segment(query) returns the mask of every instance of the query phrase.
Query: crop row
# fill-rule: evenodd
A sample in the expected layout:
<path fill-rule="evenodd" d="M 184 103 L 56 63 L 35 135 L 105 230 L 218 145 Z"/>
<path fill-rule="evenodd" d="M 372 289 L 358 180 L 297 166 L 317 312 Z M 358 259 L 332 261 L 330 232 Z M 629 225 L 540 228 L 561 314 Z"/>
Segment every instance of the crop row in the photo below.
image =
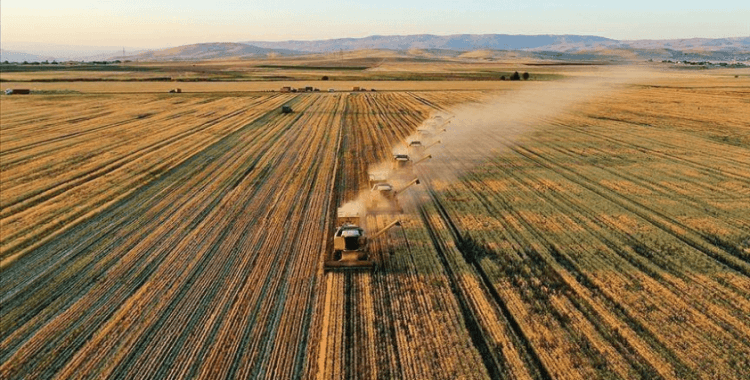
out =
<path fill-rule="evenodd" d="M 551 378 L 559 378 L 716 378 L 741 378 L 750 368 L 746 358 L 750 350 L 748 255 L 741 242 L 747 238 L 747 173 L 748 149 L 718 142 L 714 135 L 719 128 L 701 131 L 696 124 L 683 125 L 679 119 L 666 118 L 659 108 L 633 110 L 644 101 L 636 90 L 622 99 L 592 104 L 580 111 L 539 122 L 536 133 L 513 138 L 487 132 L 472 145 L 446 149 L 421 173 L 432 193 L 432 201 L 445 211 L 439 214 L 444 222 L 456 226 L 452 238 L 488 287 L 501 308 L 507 311 Z M 736 98 L 724 108 L 726 119 L 714 118 L 714 122 L 727 122 L 726 134 L 748 126 L 737 124 Z M 466 158 L 491 149 L 503 152 L 488 158 L 483 165 L 466 172 Z M 462 173 L 458 182 L 447 173 Z M 484 336 L 491 336 L 486 326 Z"/>
<path fill-rule="evenodd" d="M 337 206 L 337 194 L 347 192 L 348 182 L 336 182 L 342 172 L 361 180 L 361 173 L 342 163 L 350 127 L 381 118 L 383 143 L 393 135 L 404 134 L 425 117 L 427 108 L 415 93 L 393 94 L 321 94 L 235 98 L 138 96 L 102 98 L 101 113 L 88 113 L 72 100 L 69 107 L 83 113 L 66 134 L 63 121 L 74 116 L 47 111 L 45 98 L 27 98 L 28 107 L 3 103 L 3 139 L 4 171 L 20 184 L 6 187 L 15 196 L 2 199 L 10 219 L 32 210 L 35 218 L 23 223 L 35 243 L 4 253 L 18 256 L 1 268 L 2 309 L 0 317 L 0 378 L 91 378 L 116 377 L 287 378 L 323 372 L 316 355 L 327 341 L 321 335 L 322 325 L 340 325 L 340 320 L 325 321 L 322 304 L 327 291 L 322 280 L 321 260 L 331 228 L 331 211 Z M 36 162 L 45 160 L 61 166 L 35 179 Z M 71 163 L 68 151 L 91 156 L 85 170 Z M 445 104 L 461 102 L 477 94 L 446 94 Z M 288 101 L 296 111 L 288 115 L 278 113 L 278 105 Z M 87 210 L 85 217 L 69 218 L 71 206 Z M 153 169 L 150 162 L 160 166 L 159 173 L 139 180 Z M 13 246 L 25 235 L 7 239 Z M 60 221 L 47 227 L 44 221 L 51 218 Z M 37 198 L 51 189 L 59 194 Z M 128 163 L 108 170 L 118 160 Z"/>
<path fill-rule="evenodd" d="M 3 104 L 10 112 L 3 112 L 2 150 L 0 168 L 3 178 L 0 190 L 3 194 L 0 215 L 3 236 L 0 242 L 0 257 L 4 262 L 25 254 L 81 221 L 87 219 L 126 196 L 136 189 L 154 180 L 223 137 L 236 131 L 289 99 L 280 96 L 231 99 L 172 99 L 168 98 L 146 99 L 107 99 L 89 110 L 81 110 L 79 104 L 69 105 L 65 102 L 53 107 L 44 102 L 39 106 L 45 111 L 31 124 L 25 113 L 15 112 L 14 104 Z"/>

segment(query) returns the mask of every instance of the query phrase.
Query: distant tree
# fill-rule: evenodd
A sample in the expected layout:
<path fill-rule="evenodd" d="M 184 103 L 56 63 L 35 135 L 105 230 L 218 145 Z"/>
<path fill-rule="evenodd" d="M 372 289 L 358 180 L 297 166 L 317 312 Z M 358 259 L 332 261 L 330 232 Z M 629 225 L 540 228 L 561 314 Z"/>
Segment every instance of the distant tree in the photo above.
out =
<path fill-rule="evenodd" d="M 51 64 L 55 65 L 59 64 L 57 61 L 53 60 Z"/>
<path fill-rule="evenodd" d="M 516 71 L 510 76 L 510 80 L 512 81 L 516 81 L 520 80 L 520 74 Z"/>
<path fill-rule="evenodd" d="M 504 75 L 500 77 L 500 80 L 505 81 L 506 79 L 506 78 Z"/>
<path fill-rule="evenodd" d="M 23 61 L 22 65 L 23 64 L 24 65 L 28 65 L 29 64 L 28 61 Z"/>
<path fill-rule="evenodd" d="M 525 72 L 522 74 L 522 78 L 525 80 L 528 80 L 530 76 L 531 75 L 527 72 Z"/>
<path fill-rule="evenodd" d="M 43 64 L 49 64 L 49 62 L 50 61 L 46 60 L 41 63 Z"/>
<path fill-rule="evenodd" d="M 40 62 L 35 61 L 35 62 L 30 63 L 33 65 L 40 65 Z"/>
<path fill-rule="evenodd" d="M 9 64 L 9 62 L 10 61 L 6 60 L 2 63 L 5 64 Z"/>
<path fill-rule="evenodd" d="M 322 80 L 325 81 L 329 80 L 329 77 L 328 76 L 324 76 L 323 75 Z"/>

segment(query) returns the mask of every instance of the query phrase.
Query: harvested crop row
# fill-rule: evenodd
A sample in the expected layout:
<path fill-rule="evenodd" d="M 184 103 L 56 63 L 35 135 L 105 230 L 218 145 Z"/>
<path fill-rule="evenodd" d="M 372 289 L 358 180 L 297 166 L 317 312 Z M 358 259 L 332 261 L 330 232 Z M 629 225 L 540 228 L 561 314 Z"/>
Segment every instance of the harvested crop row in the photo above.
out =
<path fill-rule="evenodd" d="M 245 102 L 230 101 L 223 113 L 206 120 L 193 118 L 185 122 L 169 119 L 172 110 L 162 112 L 165 116 L 155 118 L 154 124 L 136 121 L 116 126 L 117 134 L 105 129 L 96 133 L 73 136 L 60 147 L 52 147 L 40 157 L 35 155 L 34 149 L 19 152 L 3 157 L 3 161 L 12 160 L 15 156 L 32 157 L 17 165 L 11 165 L 3 170 L 3 206 L 0 223 L 4 232 L 1 243 L 4 262 L 10 257 L 18 257 L 47 241 L 61 231 L 93 215 L 97 210 L 112 204 L 140 186 L 145 185 L 214 142 L 246 125 L 279 105 L 285 98 L 272 97 L 263 99 L 249 99 Z M 163 104 L 154 106 L 162 110 L 166 108 Z M 110 106 L 115 109 L 122 106 L 118 103 Z"/>
<path fill-rule="evenodd" d="M 428 110 L 406 93 L 398 94 L 304 95 L 293 98 L 294 114 L 284 116 L 275 110 L 290 97 L 254 97 L 226 99 L 197 96 L 180 105 L 194 112 L 176 112 L 164 96 L 135 96 L 145 100 L 130 112 L 155 114 L 131 121 L 116 97 L 107 100 L 103 107 L 114 111 L 71 123 L 81 127 L 67 137 L 52 113 L 38 129 L 48 137 L 34 140 L 34 134 L 17 134 L 17 145 L 7 153 L 9 173 L 39 189 L 71 181 L 72 171 L 60 170 L 55 180 L 17 175 L 17 170 L 35 170 L 34 161 L 66 156 L 65 151 L 96 152 L 117 151 L 121 160 L 134 156 L 138 168 L 149 164 L 136 152 L 151 149 L 151 159 L 165 166 L 158 176 L 136 182 L 137 171 L 112 170 L 103 184 L 96 178 L 56 194 L 50 200 L 72 196 L 77 188 L 97 183 L 97 193 L 75 199 L 111 199 L 98 210 L 82 219 L 51 226 L 48 240 L 32 247 L 3 268 L 0 284 L 3 296 L 0 376 L 5 378 L 200 377 L 288 378 L 316 372 L 318 367 L 331 369 L 333 376 L 347 376 L 346 363 L 336 356 L 351 348 L 338 339 L 321 340 L 319 328 L 324 322 L 317 306 L 328 294 L 318 283 L 320 256 L 331 228 L 330 211 L 337 205 L 335 194 L 349 191 L 347 180 L 338 184 L 336 193 L 330 192 L 337 166 L 360 182 L 362 173 L 341 165 L 340 147 L 347 146 L 342 131 L 361 126 L 359 117 L 372 122 L 373 109 L 388 113 L 380 139 L 382 152 L 390 152 L 389 136 L 406 136 Z M 379 301 L 370 279 L 354 280 L 351 293 L 341 294 L 335 276 L 327 289 L 332 305 L 328 325 L 342 336 L 353 330 L 340 326 L 348 294 L 362 294 L 363 304 L 377 306 Z M 377 319 L 371 308 L 363 323 L 370 330 L 355 342 L 369 348 L 359 353 L 376 352 L 383 346 L 374 327 Z M 163 135 L 195 134 L 162 146 L 148 138 L 146 119 L 170 126 Z M 374 376 L 397 372 L 375 358 L 353 355 Z M 62 218 L 66 210 L 49 205 L 38 210 L 39 221 L 55 213 Z M 30 211 L 47 201 L 36 202 L 18 186 L 18 206 L 28 199 Z M 310 354 L 326 344 L 334 367 Z M 436 339 L 420 349 L 425 353 L 443 346 Z M 127 131 L 127 139 L 109 139 L 110 131 Z M 416 318 L 419 303 L 407 309 Z M 360 133 L 356 145 L 371 137 Z M 378 160 L 387 154 L 374 152 L 370 157 Z M 466 341 L 459 331 L 451 339 Z M 25 211 L 8 211 L 11 218 Z M 27 119 L 18 119 L 19 132 Z M 115 181 L 130 182 L 116 188 Z M 466 366 L 459 372 L 477 371 Z M 365 168 L 369 159 L 358 161 Z M 352 108 L 361 114 L 352 118 Z M 400 350 L 409 350 L 406 340 Z M 425 325 L 431 331 L 443 330 Z"/>
<path fill-rule="evenodd" d="M 391 230 L 381 242 L 375 242 L 370 250 L 374 260 L 383 265 L 377 273 L 329 273 L 329 286 L 338 286 L 326 299 L 326 317 L 330 320 L 322 332 L 325 350 L 320 353 L 320 378 L 388 378 L 451 378 L 455 377 L 484 378 L 488 376 L 478 352 L 469 338 L 462 314 L 452 292 L 446 285 L 448 281 L 420 219 L 402 220 L 408 228 Z M 400 144 L 434 108 L 419 100 L 415 93 L 406 97 L 402 94 L 369 94 L 349 98 L 342 151 L 344 155 L 339 180 L 339 188 L 344 190 L 339 196 L 340 204 L 358 197 L 367 184 L 367 169 L 370 165 L 389 162 L 393 145 Z M 373 232 L 401 215 L 393 215 L 367 218 L 367 229 Z M 477 99 L 477 94 L 452 94 L 443 94 L 443 104 L 447 105 L 471 99 Z"/>
<path fill-rule="evenodd" d="M 276 285 L 268 285 L 293 299 L 295 292 L 277 285 L 285 276 L 277 276 L 267 267 L 275 261 L 303 260 L 287 267 L 291 278 L 312 278 L 299 270 L 314 271 L 317 255 L 295 255 L 294 252 L 319 251 L 323 226 L 314 224 L 299 232 L 316 238 L 306 243 L 301 239 L 289 239 L 286 247 L 264 231 L 283 231 L 286 219 L 281 205 L 296 205 L 296 220 L 312 211 L 323 213 L 326 206 L 313 199 L 328 201 L 327 191 L 308 186 L 328 186 L 334 158 L 327 154 L 336 137 L 336 130 L 329 130 L 331 120 L 319 119 L 312 112 L 309 117 L 277 116 L 248 125 L 216 143 L 118 205 L 125 213 L 113 210 L 73 229 L 76 234 L 63 235 L 71 241 L 94 241 L 80 246 L 62 242 L 34 252 L 4 272 L 4 287 L 13 298 L 3 301 L 11 307 L 2 310 L 27 318 L 3 317 L 3 322 L 10 322 L 2 343 L 6 354 L 3 371 L 29 377 L 53 375 L 64 364 L 80 377 L 111 373 L 125 373 L 140 368 L 145 376 L 157 369 L 141 359 L 159 357 L 160 367 L 197 372 L 201 369 L 189 366 L 173 367 L 169 363 L 191 359 L 186 353 L 201 354 L 178 347 L 192 347 L 205 352 L 222 330 L 217 327 L 204 329 L 205 323 L 221 326 L 228 322 L 214 313 L 237 313 L 246 309 L 228 307 L 232 302 L 252 300 L 246 293 L 261 295 L 247 277 L 255 272 L 258 281 L 270 275 Z M 329 109 L 332 118 L 338 105 L 337 98 L 309 98 L 299 101 L 297 107 Z M 303 305 L 282 307 L 284 298 L 271 297 L 258 299 L 290 314 L 304 312 L 308 308 Z M 41 272 L 29 280 L 12 274 L 30 267 Z M 35 355 L 31 353 L 54 344 L 56 355 Z M 201 331 L 202 345 L 186 346 L 195 336 L 195 331 Z M 298 292 L 309 292 L 313 283 L 298 283 Z M 298 204 L 288 197 L 315 197 Z M 68 247 L 79 252 L 62 253 L 55 247 Z M 307 304 L 315 299 L 309 295 L 298 297 Z M 279 365 L 289 371 L 297 367 L 283 362 Z M 57 365 L 36 367 L 38 360 Z M 61 295 L 51 283 L 63 284 Z M 164 333 L 155 342 L 153 336 L 157 330 Z M 48 263 L 56 258 L 63 261 L 50 267 Z M 306 330 L 286 333 L 307 336 Z M 120 333 L 127 333 L 127 339 L 117 340 Z M 272 170 L 279 165 L 292 170 Z M 269 213 L 272 209 L 283 213 L 276 216 Z M 173 310 L 158 315 L 155 310 Z M 305 162 L 317 162 L 312 166 L 301 164 Z M 265 269 L 258 263 L 264 257 Z M 296 150 L 298 155 L 285 155 Z"/>
<path fill-rule="evenodd" d="M 542 131 L 531 136 L 509 137 L 487 133 L 477 140 L 477 146 L 442 154 L 430 165 L 465 174 L 458 183 L 434 170 L 422 172 L 437 195 L 436 201 L 447 209 L 447 219 L 458 227 L 457 239 L 473 241 L 467 260 L 478 260 L 478 269 L 500 296 L 499 304 L 507 304 L 549 372 L 555 377 L 574 378 L 580 376 L 614 377 L 657 376 L 668 378 L 694 378 L 708 376 L 736 378 L 750 367 L 745 358 L 750 352 L 750 323 L 747 319 L 748 288 L 747 254 L 741 243 L 747 237 L 747 195 L 731 183 L 745 184 L 749 161 L 746 148 L 714 138 L 721 128 L 701 130 L 696 123 L 666 123 L 658 108 L 634 110 L 642 99 L 632 90 L 628 102 L 620 104 L 620 97 L 608 103 L 598 103 L 553 121 L 543 121 Z M 468 174 L 461 162 L 474 150 L 483 151 L 482 143 L 507 149 Z M 721 104 L 710 104 L 725 111 L 726 133 L 746 129 L 736 97 Z M 732 152 L 724 157 L 711 154 L 717 151 Z M 606 110 L 607 120 L 600 120 L 600 110 Z M 684 102 L 700 98 L 698 93 Z M 647 118 L 649 125 L 638 125 Z"/>

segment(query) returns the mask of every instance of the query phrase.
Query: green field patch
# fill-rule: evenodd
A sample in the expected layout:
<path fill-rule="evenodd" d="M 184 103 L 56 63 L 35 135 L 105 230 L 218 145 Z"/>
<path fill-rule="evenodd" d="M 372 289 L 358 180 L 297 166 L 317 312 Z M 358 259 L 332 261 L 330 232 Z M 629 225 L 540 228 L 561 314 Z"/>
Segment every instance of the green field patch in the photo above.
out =
<path fill-rule="evenodd" d="M 254 67 L 263 68 L 267 68 L 287 70 L 342 70 L 361 71 L 370 68 L 366 66 L 315 66 L 293 65 L 259 65 Z"/>

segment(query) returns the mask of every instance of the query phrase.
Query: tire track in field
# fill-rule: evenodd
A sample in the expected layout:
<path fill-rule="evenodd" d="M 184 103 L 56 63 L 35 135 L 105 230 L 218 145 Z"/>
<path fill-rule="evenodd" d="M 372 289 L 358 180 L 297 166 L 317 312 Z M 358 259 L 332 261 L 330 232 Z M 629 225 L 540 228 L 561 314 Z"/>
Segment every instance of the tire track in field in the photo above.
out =
<path fill-rule="evenodd" d="M 712 174 L 718 177 L 728 177 L 750 184 L 750 175 L 744 175 L 748 172 L 742 172 L 728 171 L 729 167 L 722 170 L 682 157 L 648 148 L 642 145 L 631 143 L 622 139 L 603 135 L 600 133 L 592 132 L 590 128 L 576 127 L 561 123 L 555 123 L 554 126 L 567 129 L 602 140 L 616 143 L 621 145 L 630 147 L 647 154 L 683 163 L 687 166 Z M 734 166 L 747 165 L 747 163 L 730 159 L 731 157 L 712 156 L 712 159 L 717 159 L 733 164 Z M 641 139 L 667 147 L 676 149 L 676 146 L 668 144 L 663 141 L 657 141 L 644 137 L 640 137 Z M 621 123 L 628 123 L 627 121 L 621 120 L 612 120 Z"/>
<path fill-rule="evenodd" d="M 510 374 L 510 370 L 502 357 L 496 353 L 497 347 L 485 337 L 480 323 L 475 316 L 479 313 L 470 306 L 469 296 L 463 294 L 457 277 L 447 259 L 446 254 L 441 246 L 441 242 L 429 220 L 423 207 L 420 207 L 420 215 L 422 222 L 426 227 L 431 239 L 450 281 L 450 287 L 454 296 L 458 302 L 465 322 L 472 341 L 475 346 L 481 355 L 484 365 L 492 379 L 507 378 Z M 536 379 L 540 378 L 545 379 L 550 378 L 539 375 L 538 368 L 531 367 Z M 519 342 L 523 342 L 523 336 L 514 335 L 515 341 Z M 527 351 L 525 357 L 529 358 L 533 362 L 534 354 Z M 471 263 L 467 259 L 467 265 Z M 503 309 L 502 304 L 499 309 Z M 529 348 L 527 345 L 523 348 Z"/>
<path fill-rule="evenodd" d="M 691 262 L 681 263 L 674 262 L 667 258 L 662 258 L 658 255 L 650 255 L 646 252 L 638 249 L 650 250 L 654 249 L 645 245 L 630 233 L 621 230 L 609 221 L 601 218 L 597 212 L 575 197 L 568 195 L 564 192 L 555 192 L 553 196 L 534 188 L 533 183 L 541 182 L 541 178 L 526 172 L 522 178 L 515 170 L 520 168 L 514 166 L 510 160 L 503 160 L 501 165 L 503 174 L 514 179 L 537 197 L 544 200 L 552 205 L 555 210 L 562 210 L 563 214 L 571 218 L 577 225 L 601 228 L 601 232 L 595 228 L 587 228 L 586 231 L 632 265 L 645 273 L 661 282 L 676 294 L 680 292 L 675 284 L 665 279 L 658 271 L 661 270 L 680 279 L 693 282 L 695 286 L 704 286 L 695 281 L 682 265 L 689 266 L 691 271 L 696 271 L 700 268 L 694 268 Z M 709 294 L 719 290 L 729 299 L 738 296 L 750 300 L 750 295 L 736 288 L 727 288 L 733 290 L 731 295 L 722 290 L 711 287 Z M 737 313 L 742 311 L 741 306 L 724 303 L 723 307 L 735 308 Z M 633 249 L 632 254 L 623 249 L 623 242 Z M 715 263 L 723 269 L 728 269 L 719 263 Z M 704 264 L 695 264 L 699 267 Z"/>
<path fill-rule="evenodd" d="M 319 353 L 319 363 L 330 362 L 326 368 L 318 368 L 318 378 L 346 378 L 355 374 L 365 377 L 382 376 L 411 378 L 418 364 L 413 357 L 413 349 L 431 344 L 436 337 L 421 343 L 411 343 L 403 340 L 405 331 L 389 322 L 379 320 L 379 316 L 396 315 L 407 315 L 410 305 L 393 306 L 394 302 L 407 302 L 399 296 L 394 295 L 400 288 L 388 275 L 374 274 L 328 273 L 328 287 L 336 285 L 339 295 L 335 296 L 328 290 L 326 307 L 332 318 L 328 325 L 323 327 L 323 335 L 330 334 Z M 342 148 L 344 162 L 340 169 L 339 186 L 347 190 L 341 193 L 340 204 L 357 197 L 361 188 L 367 183 L 367 165 L 391 159 L 391 141 L 399 141 L 409 135 L 424 117 L 419 114 L 424 106 L 410 98 L 394 94 L 351 94 L 347 99 L 347 110 L 345 131 Z M 364 305 L 371 298 L 375 317 L 370 317 L 370 309 Z M 370 346 L 367 340 L 369 336 L 378 337 L 378 343 Z M 390 271 L 387 257 L 381 257 L 386 266 L 383 271 Z M 335 325 L 335 320 L 350 321 L 339 327 Z M 375 242 L 370 251 L 376 252 L 381 245 Z M 410 245 L 407 238 L 397 246 Z M 375 352 L 377 346 L 382 347 L 385 352 Z M 401 112 L 405 108 L 419 111 Z M 383 248 L 393 245 L 382 243 Z M 424 376 L 432 372 L 422 372 Z"/>
<path fill-rule="evenodd" d="M 611 190 L 600 187 L 595 182 L 572 171 L 554 162 L 529 148 L 507 144 L 508 148 L 534 162 L 553 171 L 570 181 L 597 194 L 603 198 L 617 205 L 647 221 L 687 244 L 731 268 L 745 275 L 750 277 L 750 262 L 744 260 L 740 257 L 734 256 L 732 252 L 720 247 L 713 248 L 701 243 L 694 235 L 700 236 L 705 238 L 703 234 L 683 224 L 663 213 L 648 207 L 639 202 L 621 194 L 610 195 Z"/>
<path fill-rule="evenodd" d="M 483 269 L 477 262 L 473 253 L 467 251 L 468 244 L 465 241 L 456 225 L 451 218 L 429 182 L 426 180 L 427 191 L 433 204 L 436 208 L 441 219 L 448 228 L 457 248 L 461 254 L 466 263 L 472 267 L 481 280 L 488 293 L 499 309 L 512 332 L 511 338 L 515 344 L 521 351 L 521 355 L 527 368 L 534 379 L 551 379 L 552 377 L 549 371 L 543 363 L 535 349 L 513 314 L 508 308 L 505 302 L 495 289 L 494 285 Z M 484 341 L 479 347 L 487 347 L 491 345 Z M 445 260 L 444 255 L 441 256 L 447 269 L 449 266 Z M 499 359 L 495 358 L 496 363 L 502 363 Z M 503 367 L 498 367 L 495 371 L 499 371 Z M 430 232 L 433 237 L 435 232 Z M 465 300 L 462 304 L 468 304 Z M 430 229 L 429 224 L 426 224 Z M 455 278 L 453 280 L 455 284 Z"/>
<path fill-rule="evenodd" d="M 473 257 L 479 257 L 486 256 L 491 257 L 496 255 L 489 253 L 482 253 L 482 248 L 475 244 L 467 243 L 462 243 L 462 253 L 468 258 L 467 261 L 471 260 L 488 288 L 494 293 L 493 297 L 498 304 L 505 304 L 502 297 L 493 289 L 496 289 L 492 280 L 493 276 L 487 273 L 480 261 L 476 261 Z M 618 348 L 624 356 L 634 368 L 640 368 L 640 373 L 647 377 L 660 377 L 657 373 L 657 367 L 640 356 L 630 344 L 625 341 L 625 345 L 620 344 Z M 504 201 L 496 198 L 491 199 L 487 199 L 480 193 L 479 189 L 471 189 L 472 193 L 479 199 L 482 205 L 488 209 L 492 215 L 502 215 L 501 210 L 514 210 L 511 206 Z M 528 248 L 524 249 L 524 254 L 536 257 L 536 260 L 549 264 L 550 260 L 541 256 L 536 252 L 528 238 L 521 236 L 520 232 L 514 232 L 509 229 L 508 232 L 518 243 Z M 544 242 L 546 248 L 555 246 L 546 238 L 537 232 L 529 225 L 525 221 L 520 215 L 516 215 L 517 218 L 536 241 Z M 546 275 L 539 278 L 545 282 L 550 282 L 549 276 L 555 276 L 563 269 L 558 265 L 552 265 L 553 271 L 551 273 L 542 266 L 537 267 Z M 620 316 L 630 326 L 636 331 L 646 331 L 640 323 L 630 315 Z M 656 345 L 660 352 L 665 353 L 676 360 L 676 363 L 680 363 L 676 357 L 668 348 L 661 346 L 660 342 L 655 339 L 651 339 L 649 344 Z M 521 336 L 525 336 L 519 322 L 511 322 L 517 335 Z M 455 223 L 451 229 L 455 228 L 454 235 L 460 238 L 462 236 Z M 527 339 L 523 345 L 530 349 L 536 346 Z M 571 273 L 573 278 L 582 278 L 583 274 L 575 271 Z M 586 304 L 585 297 L 577 300 L 573 299 L 578 304 Z M 558 277 L 556 281 L 559 283 L 565 283 L 569 281 Z M 510 320 L 514 317 L 509 309 L 506 317 Z M 444 209 L 441 213 L 445 213 L 446 217 L 450 219 L 449 212 Z M 612 336 L 614 332 L 610 331 L 609 333 L 604 332 L 603 336 Z M 598 326 L 605 326 L 609 324 L 599 321 Z M 647 368 L 642 365 L 644 361 L 650 364 Z M 442 205 L 442 203 L 435 195 L 435 201 Z M 598 292 L 598 287 L 592 286 L 593 291 Z M 535 259 L 531 258 L 528 262 L 535 263 Z M 618 306 L 617 302 L 613 302 L 610 305 Z M 687 372 L 682 373 L 689 373 L 687 367 L 682 366 Z M 608 297 L 602 293 L 598 298 L 603 297 Z M 537 356 L 537 360 L 541 363 L 541 359 Z M 551 288 L 555 288 L 550 284 L 547 285 Z"/>
<path fill-rule="evenodd" d="M 631 182 L 635 183 L 651 191 L 666 197 L 674 195 L 674 191 L 647 178 L 631 172 L 625 169 L 625 171 L 612 169 L 605 166 L 601 166 L 596 169 L 608 173 L 612 176 Z M 735 218 L 730 218 L 725 212 L 714 205 L 702 201 L 700 197 L 687 194 L 680 194 L 681 198 L 686 200 L 691 204 L 694 209 L 703 212 L 708 212 L 712 217 L 716 218 L 722 215 L 725 217 L 722 221 L 735 228 L 742 230 L 750 228 L 750 221 L 746 221 Z M 720 192 L 728 199 L 740 199 L 742 195 L 731 194 L 722 189 L 713 187 L 708 184 L 698 182 L 681 177 L 672 177 L 692 184 L 698 187 L 706 188 L 709 193 L 714 194 Z M 547 146 L 556 151 L 571 159 L 581 158 L 575 152 L 555 144 L 547 144 Z M 607 153 L 593 146 L 588 146 L 584 149 L 600 152 L 602 155 Z M 659 170 L 659 178 L 669 178 L 670 173 Z M 701 197 L 705 200 L 706 196 Z"/>
<path fill-rule="evenodd" d="M 659 274 L 658 270 L 642 258 L 633 257 L 630 253 L 624 251 L 622 247 L 623 242 L 633 245 L 637 243 L 631 236 L 620 236 L 615 227 L 598 218 L 597 214 L 578 201 L 561 193 L 554 193 L 565 201 L 560 202 L 541 191 L 535 190 L 532 192 L 538 197 L 552 203 L 555 209 L 562 210 L 579 225 L 584 226 L 590 224 L 577 216 L 580 215 L 585 216 L 610 233 L 615 235 L 620 240 L 613 240 L 599 232 L 594 228 L 585 230 L 608 247 L 615 253 L 637 268 L 655 279 L 672 292 L 675 298 L 679 299 L 680 290 L 672 283 Z M 587 275 L 565 255 L 555 248 L 556 244 L 574 246 L 578 244 L 576 239 L 581 239 L 580 236 L 571 235 L 567 243 L 557 238 L 553 241 L 545 238 L 545 244 L 559 264 L 566 269 L 588 287 L 595 286 L 596 282 Z M 515 174 L 513 166 L 506 163 L 502 166 L 505 174 L 521 183 L 525 183 L 528 189 L 533 190 L 531 183 L 539 179 L 525 172 L 523 179 Z M 672 265 L 661 263 L 660 267 L 667 272 L 688 281 L 687 274 L 675 269 Z M 747 343 L 747 337 L 736 331 L 728 331 L 737 340 Z M 741 324 L 737 319 L 724 322 L 729 325 Z M 583 313 L 596 322 L 596 313 Z M 581 311 L 592 310 L 590 306 L 584 303 Z M 693 307 L 703 313 L 704 308 L 693 303 Z M 618 333 L 614 335 L 611 331 L 604 336 L 617 337 Z M 722 319 L 722 315 L 713 315 L 714 319 Z M 515 216 L 520 220 L 525 220 L 520 214 Z M 623 309 L 618 304 L 612 304 L 618 306 L 612 310 Z M 622 335 L 614 341 L 615 345 L 618 340 L 622 340 Z M 693 285 L 702 286 L 699 282 Z M 580 300 L 573 303 L 581 304 Z M 708 293 L 713 294 L 715 289 Z M 630 271 L 623 271 L 624 274 Z M 529 224 L 528 228 L 533 228 Z M 541 239 L 542 235 L 537 236 Z M 511 207 L 508 203 L 507 207 Z"/>

